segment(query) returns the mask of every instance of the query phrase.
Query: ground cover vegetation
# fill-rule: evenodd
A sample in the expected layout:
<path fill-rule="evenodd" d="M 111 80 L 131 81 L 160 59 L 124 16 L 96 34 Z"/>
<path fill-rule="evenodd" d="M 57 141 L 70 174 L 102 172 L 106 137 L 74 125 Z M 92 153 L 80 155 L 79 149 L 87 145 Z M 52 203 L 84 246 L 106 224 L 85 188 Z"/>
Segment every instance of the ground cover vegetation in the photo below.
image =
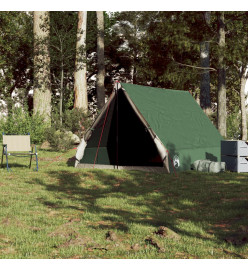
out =
<path fill-rule="evenodd" d="M 39 150 L 39 172 L 32 171 L 27 168 L 28 160 L 24 158 L 10 157 L 9 162 L 12 169 L 11 173 L 7 172 L 6 168 L 1 168 L 0 201 L 1 208 L 0 219 L 0 258 L 93 258 L 121 258 L 138 259 L 157 258 L 165 259 L 179 258 L 226 258 L 239 259 L 248 257 L 247 195 L 248 187 L 246 174 L 227 173 L 213 174 L 191 172 L 181 173 L 177 175 L 157 174 L 133 171 L 99 170 L 80 170 L 73 167 L 73 156 L 77 150 L 73 149 L 67 152 L 60 153 L 49 150 Z"/>

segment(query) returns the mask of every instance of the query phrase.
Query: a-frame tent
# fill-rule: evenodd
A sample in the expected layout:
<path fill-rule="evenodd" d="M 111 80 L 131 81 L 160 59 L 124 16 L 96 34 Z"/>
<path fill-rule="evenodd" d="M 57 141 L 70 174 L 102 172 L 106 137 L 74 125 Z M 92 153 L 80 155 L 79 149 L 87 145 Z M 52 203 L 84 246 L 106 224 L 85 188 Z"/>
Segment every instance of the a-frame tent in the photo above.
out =
<path fill-rule="evenodd" d="M 128 169 L 136 169 L 157 171 L 157 170 L 170 172 L 171 170 L 182 171 L 189 170 L 193 161 L 201 159 L 209 159 L 213 161 L 220 161 L 220 141 L 223 139 L 217 130 L 188 91 L 169 90 L 158 88 L 137 85 L 122 83 L 116 83 L 114 91 L 91 127 L 85 134 L 84 138 L 77 151 L 75 166 L 85 168 L 105 168 Z"/>

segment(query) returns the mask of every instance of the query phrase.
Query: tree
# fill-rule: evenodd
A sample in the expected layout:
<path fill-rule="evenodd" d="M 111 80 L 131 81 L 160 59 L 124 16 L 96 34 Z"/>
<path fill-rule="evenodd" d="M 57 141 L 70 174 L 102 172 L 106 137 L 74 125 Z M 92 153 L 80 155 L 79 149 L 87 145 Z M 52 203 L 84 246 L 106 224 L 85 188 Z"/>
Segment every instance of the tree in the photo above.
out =
<path fill-rule="evenodd" d="M 242 138 L 242 140 L 247 140 L 247 115 L 245 103 L 245 87 L 248 76 L 247 71 L 247 64 L 246 66 L 242 66 L 241 69 L 240 75 L 241 75 L 240 95 L 240 100 L 241 118 Z"/>
<path fill-rule="evenodd" d="M 73 79 L 74 73 L 76 52 L 77 30 L 77 19 L 78 15 L 77 12 L 68 12 L 54 11 L 50 13 L 50 23 L 51 27 L 50 32 L 50 45 L 51 67 L 51 77 L 53 97 L 53 104 L 55 108 L 59 108 L 60 119 L 61 123 L 63 119 L 63 114 L 64 110 L 73 107 L 73 100 L 74 96 L 73 91 Z"/>
<path fill-rule="evenodd" d="M 211 113 L 211 109 L 210 90 L 210 69 L 209 71 L 210 63 L 210 44 L 209 40 L 206 40 L 200 43 L 200 59 L 202 70 L 201 78 L 200 91 L 200 105 L 204 112 L 208 115 Z M 207 25 L 209 25 L 210 24 L 211 12 L 207 11 L 205 12 L 204 13 L 204 17 Z"/>
<path fill-rule="evenodd" d="M 114 25 L 112 26 L 112 30 L 110 34 L 111 43 L 107 45 L 105 50 L 106 54 L 111 60 L 113 68 L 114 74 L 116 74 L 116 77 L 131 82 L 135 84 L 140 83 L 147 83 L 144 74 L 144 68 L 141 63 L 141 60 L 144 55 L 144 50 L 147 49 L 143 47 L 144 42 L 145 32 L 150 21 L 150 18 L 153 14 L 153 12 L 145 12 L 133 11 L 131 12 L 117 12 L 112 15 Z M 109 70 L 109 65 L 107 65 L 107 70 Z"/>
<path fill-rule="evenodd" d="M 37 113 L 45 117 L 45 121 L 49 122 L 51 115 L 51 90 L 50 67 L 49 42 L 49 34 L 50 30 L 49 19 L 49 12 L 45 11 L 34 11 L 34 25 L 33 29 L 34 33 L 34 94 L 33 98 L 34 114 Z"/>
<path fill-rule="evenodd" d="M 224 16 L 224 12 L 218 12 L 218 41 L 219 51 L 218 49 L 219 54 L 218 59 L 218 106 L 217 111 L 218 125 L 218 129 L 220 133 L 223 137 L 226 137 L 226 88 L 225 67 L 225 31 Z"/>
<path fill-rule="evenodd" d="M 104 53 L 104 16 L 103 11 L 96 11 L 97 17 L 97 31 L 98 29 L 97 36 L 97 65 L 98 69 L 97 78 L 97 105 L 99 110 L 104 106 L 105 102 L 105 86 L 104 88 L 105 72 Z"/>
<path fill-rule="evenodd" d="M 245 103 L 245 87 L 248 77 L 247 71 L 248 63 L 248 56 L 247 52 L 248 48 L 248 12 L 227 12 L 226 14 L 227 26 L 228 30 L 227 37 L 227 50 L 226 57 L 230 71 L 234 79 L 237 83 L 235 85 L 232 83 L 233 86 L 232 93 L 234 92 L 239 93 L 240 100 L 236 100 L 236 106 L 240 110 L 241 114 L 241 124 L 240 122 L 241 130 L 241 136 L 242 140 L 247 140 L 247 113 Z"/>
<path fill-rule="evenodd" d="M 88 104 L 87 89 L 86 68 L 86 37 L 87 15 L 87 11 L 79 11 L 78 14 L 78 28 L 77 33 L 76 54 L 75 68 L 74 79 L 74 91 L 75 95 L 74 104 L 74 108 L 82 109 L 85 112 L 89 111 L 88 110 Z"/>
<path fill-rule="evenodd" d="M 7 106 L 0 109 L 2 110 L 11 111 L 13 103 L 18 102 L 23 105 L 27 105 L 27 101 L 28 93 L 32 86 L 33 74 L 32 62 L 33 44 L 33 36 L 29 34 L 33 27 L 33 19 L 31 13 L 23 12 L 0 12 L 0 99 L 4 100 L 7 104 Z M 13 98 L 14 92 L 16 95 L 14 99 Z"/>

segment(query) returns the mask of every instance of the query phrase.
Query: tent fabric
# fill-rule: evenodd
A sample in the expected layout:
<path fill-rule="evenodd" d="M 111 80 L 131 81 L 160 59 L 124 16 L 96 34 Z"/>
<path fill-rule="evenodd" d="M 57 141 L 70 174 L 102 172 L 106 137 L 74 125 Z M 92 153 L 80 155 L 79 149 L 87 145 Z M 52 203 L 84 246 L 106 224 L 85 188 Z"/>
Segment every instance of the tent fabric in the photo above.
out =
<path fill-rule="evenodd" d="M 122 83 L 121 84 L 148 123 L 155 132 L 162 142 L 166 142 L 167 145 L 172 144 L 178 149 L 189 149 L 211 147 L 219 147 L 222 138 L 217 130 L 210 121 L 188 91 L 169 90 L 158 88 L 149 87 Z"/>
<path fill-rule="evenodd" d="M 191 165 L 195 160 L 204 159 L 208 159 L 214 161 L 220 161 L 220 143 L 223 138 L 188 91 L 170 90 L 158 88 L 143 86 L 121 83 L 122 86 L 135 104 L 152 129 L 160 139 L 168 150 L 172 159 L 175 155 L 179 156 L 181 166 L 176 170 L 189 170 Z"/>
<path fill-rule="evenodd" d="M 171 170 L 183 171 L 191 169 L 191 165 L 195 160 L 208 159 L 214 161 L 220 161 L 220 141 L 223 139 L 219 133 L 188 91 L 171 90 L 123 83 L 119 83 L 119 86 L 112 95 L 97 119 L 91 128 L 86 134 L 85 139 L 87 145 L 84 156 L 80 162 L 82 164 L 92 164 L 95 158 L 98 144 L 108 105 L 109 109 L 100 147 L 97 155 L 96 164 L 127 166 L 148 166 L 161 167 L 167 165 L 162 161 L 165 159 Z M 163 149 L 159 148 L 154 141 L 155 137 Z M 167 157 L 167 150 L 169 154 Z"/>

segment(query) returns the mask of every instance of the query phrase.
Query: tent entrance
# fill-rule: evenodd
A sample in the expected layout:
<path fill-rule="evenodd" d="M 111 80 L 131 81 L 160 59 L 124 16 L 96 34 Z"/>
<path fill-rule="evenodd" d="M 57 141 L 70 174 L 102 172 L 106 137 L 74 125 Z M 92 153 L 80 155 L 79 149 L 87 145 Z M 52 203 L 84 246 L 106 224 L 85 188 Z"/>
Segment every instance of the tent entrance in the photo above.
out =
<path fill-rule="evenodd" d="M 158 152 L 155 144 L 149 132 L 137 115 L 130 104 L 125 95 L 122 89 L 119 89 L 116 94 L 115 103 L 113 111 L 112 117 L 107 143 L 107 149 L 109 160 L 111 165 L 130 166 L 150 166 L 163 167 L 163 163 L 161 158 Z"/>

